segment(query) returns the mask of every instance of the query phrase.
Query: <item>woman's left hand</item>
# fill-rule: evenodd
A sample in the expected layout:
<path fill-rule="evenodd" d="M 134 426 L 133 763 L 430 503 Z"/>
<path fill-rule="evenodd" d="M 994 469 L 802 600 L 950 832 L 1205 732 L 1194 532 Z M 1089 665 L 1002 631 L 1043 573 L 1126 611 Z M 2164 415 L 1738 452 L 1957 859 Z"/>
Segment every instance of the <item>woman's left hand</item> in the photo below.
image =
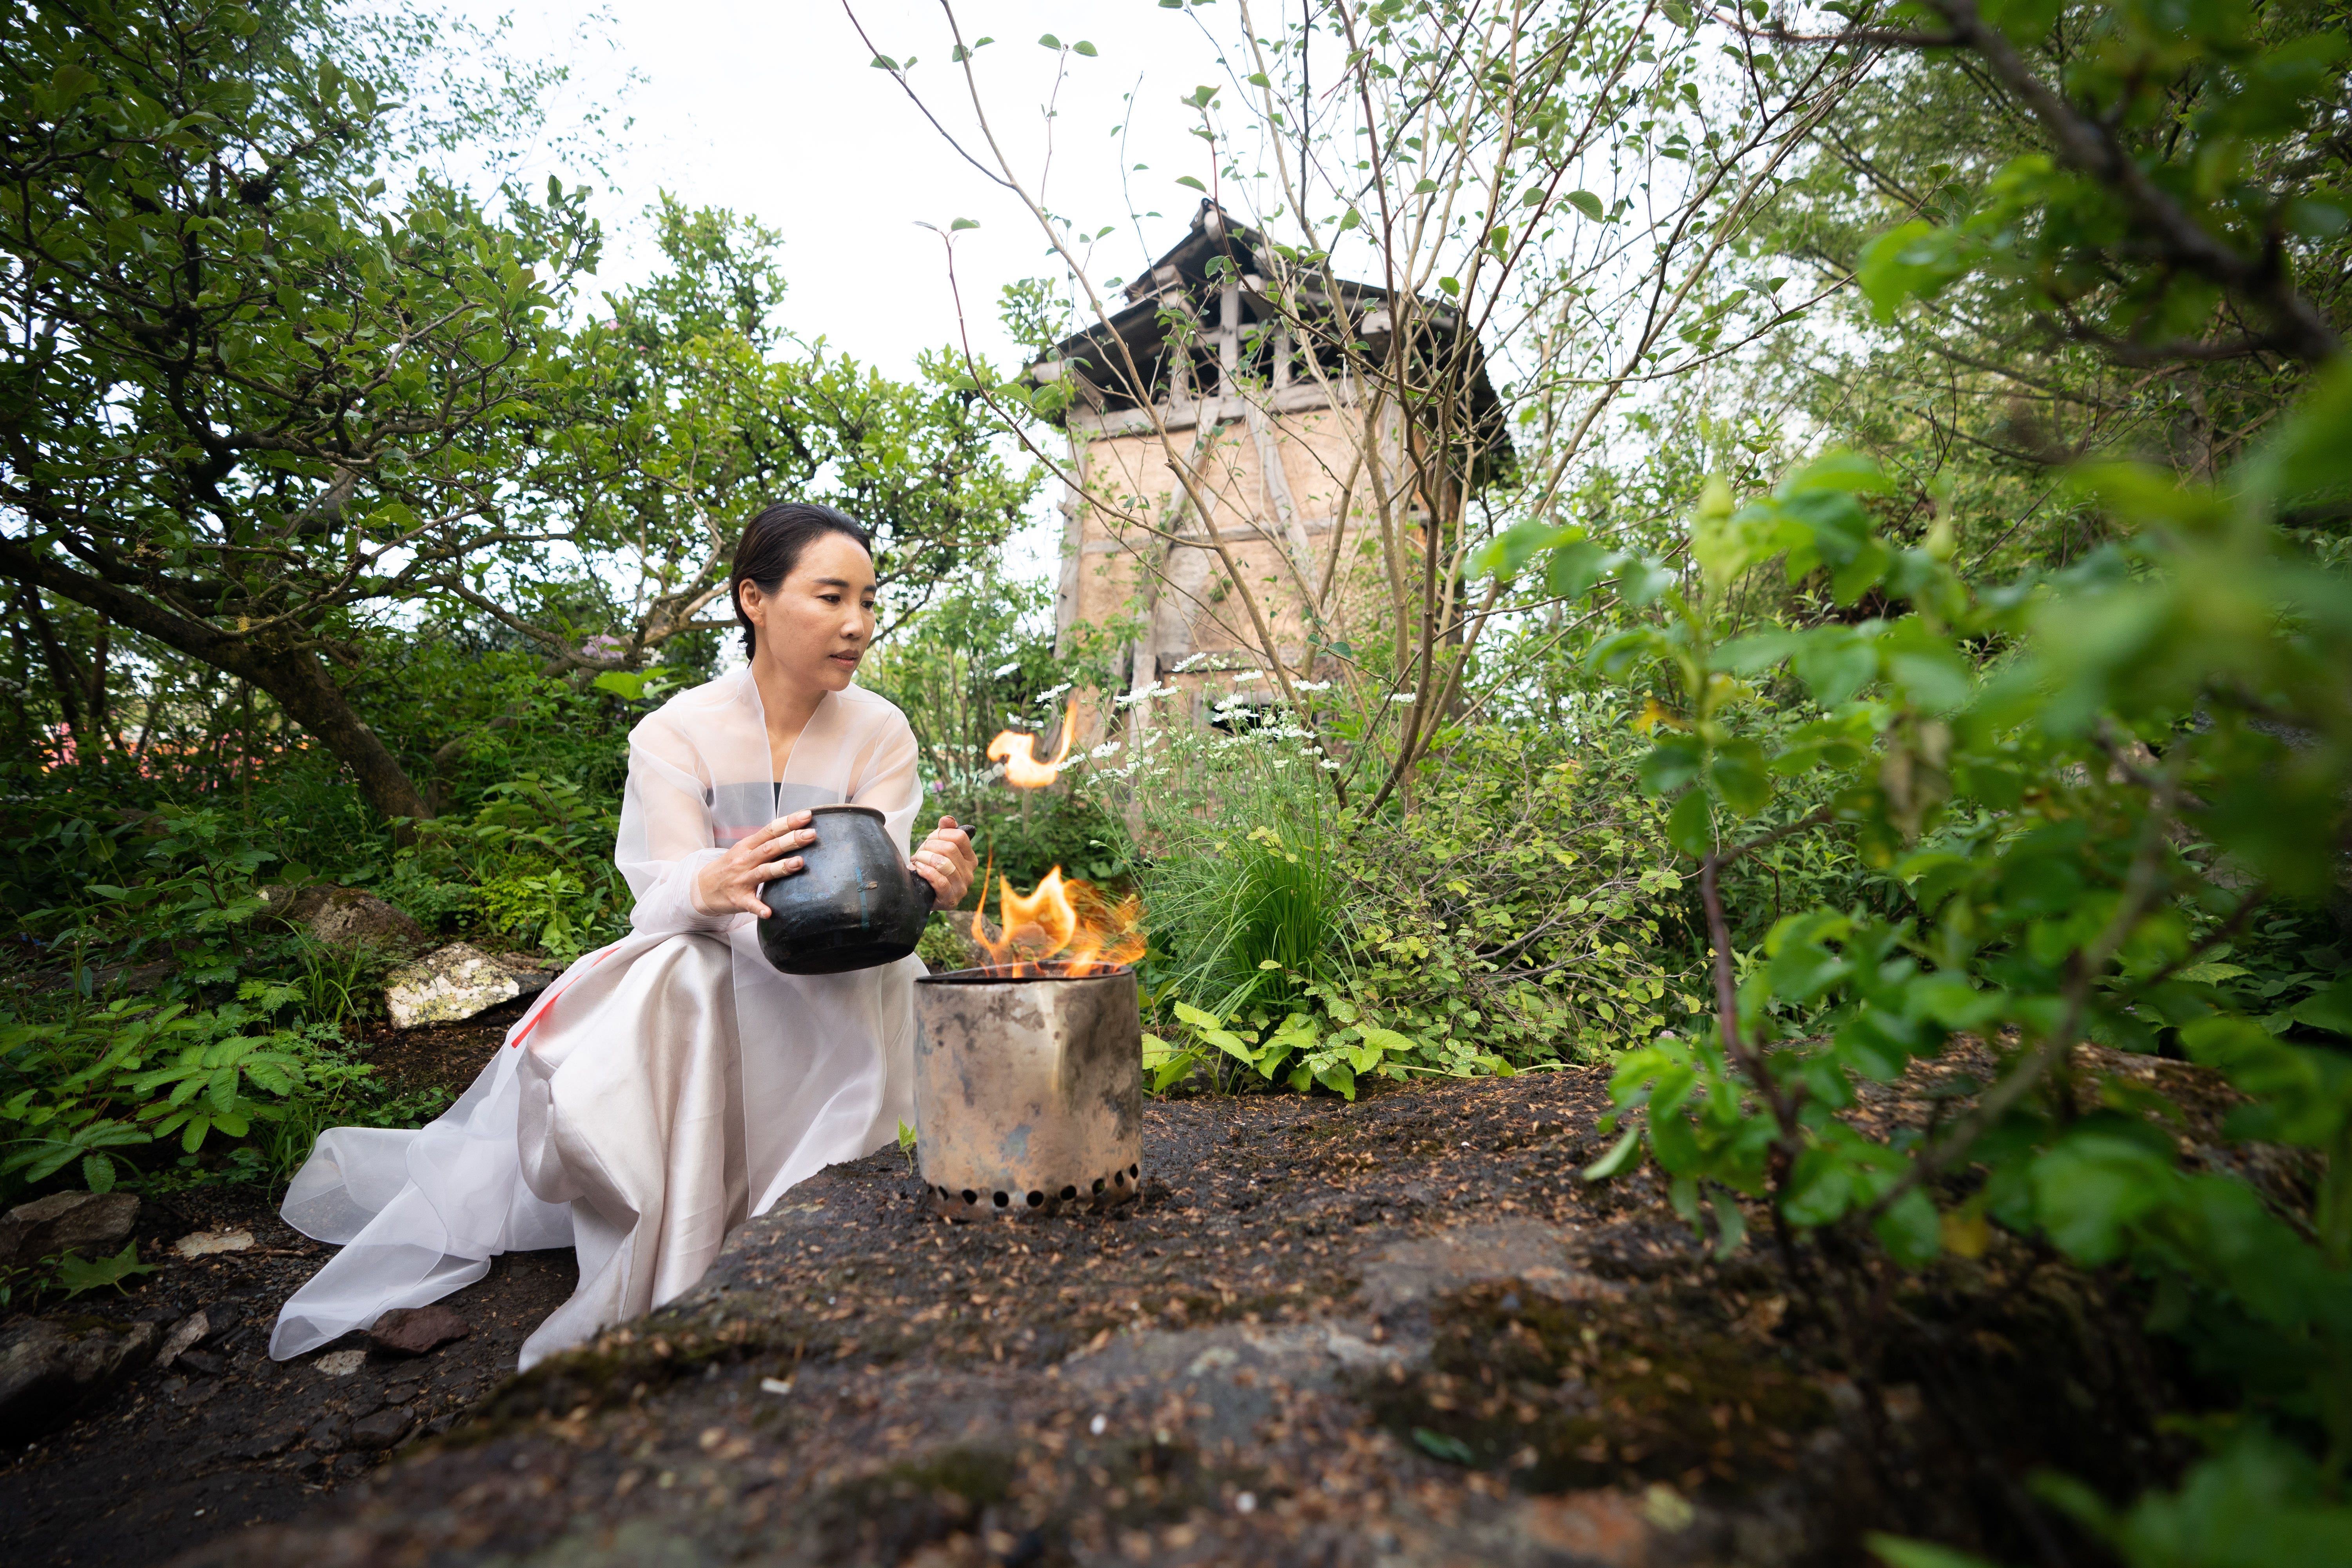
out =
<path fill-rule="evenodd" d="M 915 851 L 911 858 L 912 868 L 931 885 L 935 892 L 935 907 L 940 910 L 955 909 L 971 887 L 979 865 L 966 831 L 958 826 L 952 816 L 942 816 L 938 826 Z"/>

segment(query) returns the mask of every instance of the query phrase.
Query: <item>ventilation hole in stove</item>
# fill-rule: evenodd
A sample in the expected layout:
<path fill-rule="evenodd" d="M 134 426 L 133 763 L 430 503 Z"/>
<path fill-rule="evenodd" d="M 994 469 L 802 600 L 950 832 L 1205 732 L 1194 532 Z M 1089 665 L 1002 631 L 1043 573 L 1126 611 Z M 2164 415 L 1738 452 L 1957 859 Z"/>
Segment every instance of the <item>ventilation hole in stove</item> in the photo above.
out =
<path fill-rule="evenodd" d="M 1139 1179 L 1139 1164 L 1130 1164 L 1128 1174 L 1132 1178 Z"/>
<path fill-rule="evenodd" d="M 967 1189 L 961 1194 L 962 1201 L 968 1205 L 977 1204 L 979 1194 L 975 1191 Z"/>
<path fill-rule="evenodd" d="M 1061 1191 L 1059 1196 L 1064 1201 L 1068 1201 L 1076 1198 L 1077 1194 L 1077 1190 L 1074 1184 L 1065 1186 Z"/>
<path fill-rule="evenodd" d="M 1105 1188 L 1107 1183 L 1101 1178 L 1095 1178 L 1091 1185 L 1091 1192 L 1096 1194 L 1099 1194 Z"/>
<path fill-rule="evenodd" d="M 1042 1191 L 1033 1190 L 1026 1195 L 1026 1204 L 1033 1208 L 1042 1206 L 1045 1200 L 1045 1195 Z"/>
<path fill-rule="evenodd" d="M 1001 1209 L 1009 1206 L 1010 1196 L 1006 1192 L 998 1191 L 993 1194 L 993 1203 L 994 1206 Z"/>
<path fill-rule="evenodd" d="M 1114 1173 L 1113 1184 L 1123 1189 L 1128 1184 L 1128 1176 L 1124 1171 Z"/>

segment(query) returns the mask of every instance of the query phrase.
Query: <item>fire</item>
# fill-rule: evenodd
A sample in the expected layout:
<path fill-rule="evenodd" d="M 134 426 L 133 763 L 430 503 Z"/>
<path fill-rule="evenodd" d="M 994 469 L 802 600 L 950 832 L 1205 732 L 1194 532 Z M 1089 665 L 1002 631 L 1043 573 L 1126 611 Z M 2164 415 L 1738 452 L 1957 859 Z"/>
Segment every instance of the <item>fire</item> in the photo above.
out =
<path fill-rule="evenodd" d="M 1064 716 L 1058 747 L 1050 760 L 1041 761 L 1034 756 L 1038 735 L 1009 730 L 1000 731 L 990 742 L 986 754 L 989 760 L 1004 763 L 1006 782 L 1014 788 L 1030 789 L 1045 787 L 1056 782 L 1061 766 L 1066 762 L 1075 732 L 1076 700 L 1073 696 Z"/>
<path fill-rule="evenodd" d="M 986 890 L 971 919 L 971 938 L 988 954 L 990 969 L 1033 976 L 1044 973 L 1049 962 L 1055 973 L 1084 974 L 1135 962 L 1146 952 L 1139 900 L 1132 896 L 1116 900 L 1086 881 L 1066 878 L 1057 865 L 1026 896 L 1014 891 L 1008 879 L 998 878 L 999 923 L 992 935 L 984 916 Z"/>

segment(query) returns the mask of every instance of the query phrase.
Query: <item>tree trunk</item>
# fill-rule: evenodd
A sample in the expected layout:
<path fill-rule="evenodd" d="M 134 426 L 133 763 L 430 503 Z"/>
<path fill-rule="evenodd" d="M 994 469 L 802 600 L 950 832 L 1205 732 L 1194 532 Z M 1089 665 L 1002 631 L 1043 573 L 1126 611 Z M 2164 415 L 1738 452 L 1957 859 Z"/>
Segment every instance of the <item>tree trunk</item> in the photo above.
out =
<path fill-rule="evenodd" d="M 178 612 L 121 584 L 69 569 L 53 558 L 0 535 L 0 575 L 76 600 L 122 628 L 148 637 L 246 681 L 270 696 L 285 712 L 349 769 L 368 804 L 393 822 L 428 818 L 434 814 L 396 758 L 352 709 L 315 651 L 286 639 L 264 644 Z"/>

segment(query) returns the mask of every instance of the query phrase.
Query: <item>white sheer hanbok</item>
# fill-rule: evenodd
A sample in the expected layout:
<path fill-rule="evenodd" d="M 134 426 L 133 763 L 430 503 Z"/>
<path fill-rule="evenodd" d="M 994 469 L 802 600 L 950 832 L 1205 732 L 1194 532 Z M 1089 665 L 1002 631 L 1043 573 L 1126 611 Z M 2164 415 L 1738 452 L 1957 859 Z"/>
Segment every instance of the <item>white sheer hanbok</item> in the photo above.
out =
<path fill-rule="evenodd" d="M 510 1030 L 499 1053 L 448 1112 L 418 1131 L 341 1127 L 325 1132 L 290 1186 L 280 1212 L 298 1231 L 343 1248 L 285 1303 L 269 1344 L 274 1358 L 297 1356 L 398 1308 L 424 1305 L 480 1279 L 501 1250 L 575 1247 L 579 1287 L 524 1342 L 522 1367 L 679 1296 L 698 1279 L 732 1228 L 826 1165 L 875 1152 L 911 1116 L 912 980 L 925 971 L 917 960 L 834 976 L 785 976 L 760 955 L 751 915 L 700 915 L 689 890 L 702 866 L 781 813 L 844 801 L 880 808 L 903 856 L 920 798 L 913 733 L 894 705 L 856 687 L 825 697 L 774 779 L 760 696 L 747 670 L 679 694 L 633 730 L 616 860 L 635 896 L 631 935 L 577 960 Z"/>

